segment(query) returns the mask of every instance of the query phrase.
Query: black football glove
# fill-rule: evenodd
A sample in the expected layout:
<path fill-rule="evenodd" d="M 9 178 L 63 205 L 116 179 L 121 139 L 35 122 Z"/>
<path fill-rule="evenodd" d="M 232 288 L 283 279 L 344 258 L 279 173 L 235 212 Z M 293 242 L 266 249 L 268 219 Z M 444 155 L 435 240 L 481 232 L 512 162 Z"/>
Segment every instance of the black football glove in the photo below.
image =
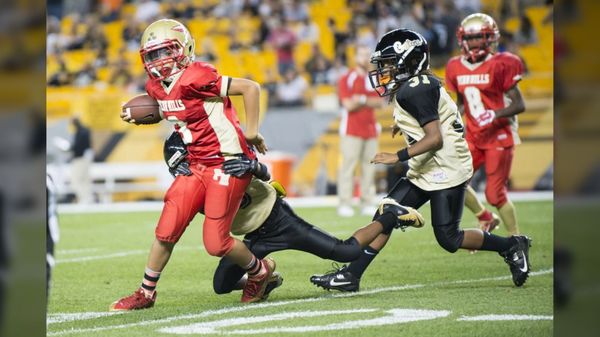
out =
<path fill-rule="evenodd" d="M 247 173 L 251 173 L 259 179 L 267 182 L 271 178 L 266 166 L 258 161 L 257 159 L 249 159 L 244 155 L 240 157 L 235 159 L 231 159 L 224 162 L 222 167 L 225 174 L 229 174 L 239 178 Z"/>
<path fill-rule="evenodd" d="M 175 177 L 179 175 L 183 175 L 187 176 L 192 175 L 192 173 L 189 167 L 189 163 L 185 160 L 183 160 L 173 168 L 169 168 L 169 171 L 173 177 Z"/>
<path fill-rule="evenodd" d="M 173 132 L 169 138 L 165 141 L 163 151 L 165 161 L 168 166 L 170 174 L 174 177 L 178 175 L 184 175 L 188 176 L 193 174 L 192 173 L 189 167 L 189 163 L 186 159 L 187 152 L 186 147 L 182 140 L 180 136 L 177 132 Z"/>

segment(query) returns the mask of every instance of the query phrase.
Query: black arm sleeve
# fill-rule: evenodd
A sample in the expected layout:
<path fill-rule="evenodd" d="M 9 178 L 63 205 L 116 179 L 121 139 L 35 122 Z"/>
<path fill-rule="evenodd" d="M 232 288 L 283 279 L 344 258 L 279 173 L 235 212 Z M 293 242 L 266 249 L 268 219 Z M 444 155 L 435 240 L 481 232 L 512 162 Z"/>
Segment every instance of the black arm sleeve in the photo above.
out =
<path fill-rule="evenodd" d="M 440 96 L 439 86 L 432 86 L 428 87 L 424 90 L 420 86 L 402 95 L 398 95 L 396 99 L 399 105 L 418 121 L 418 122 L 421 127 L 430 122 L 439 119 L 438 107 Z"/>

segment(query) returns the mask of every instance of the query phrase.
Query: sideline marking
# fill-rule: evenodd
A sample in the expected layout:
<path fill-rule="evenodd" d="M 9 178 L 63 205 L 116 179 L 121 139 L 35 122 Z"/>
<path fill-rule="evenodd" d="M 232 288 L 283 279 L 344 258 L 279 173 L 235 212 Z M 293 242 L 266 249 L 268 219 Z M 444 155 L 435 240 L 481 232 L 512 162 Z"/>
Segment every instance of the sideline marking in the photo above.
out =
<path fill-rule="evenodd" d="M 309 326 L 281 327 L 274 327 L 254 329 L 230 330 L 222 330 L 221 328 L 262 322 L 286 320 L 296 318 L 316 317 L 320 316 L 372 312 L 379 310 L 377 309 L 358 309 L 356 310 L 312 311 L 303 311 L 253 317 L 249 317 L 225 319 L 209 322 L 196 323 L 177 327 L 161 328 L 158 332 L 177 334 L 224 334 L 228 335 L 237 334 L 256 334 L 290 332 L 312 332 L 353 329 L 371 326 L 379 326 L 403 323 L 440 318 L 448 316 L 451 312 L 449 311 L 408 309 L 393 309 L 385 311 L 388 315 L 371 319 L 359 320 L 352 320 L 323 325 Z"/>
<path fill-rule="evenodd" d="M 503 321 L 524 320 L 553 320 L 553 315 L 522 315 L 500 314 L 488 314 L 490 315 L 468 316 L 462 316 L 456 320 L 461 321 Z"/>
<path fill-rule="evenodd" d="M 117 325 L 95 327 L 93 328 L 72 329 L 47 332 L 47 336 L 54 336 L 71 334 L 75 333 L 92 332 L 126 328 L 149 325 L 167 323 L 179 320 L 193 319 L 228 313 L 246 311 L 261 308 L 281 306 L 291 304 L 314 302 L 326 300 L 339 297 L 348 297 L 359 296 L 377 293 L 385 291 L 395 291 L 420 288 L 428 286 L 434 286 L 469 283 L 484 282 L 492 280 L 498 280 L 511 279 L 511 275 L 497 277 L 466 280 L 459 280 L 447 282 L 438 282 L 427 284 L 408 285 L 375 289 L 353 293 L 328 295 L 310 298 L 295 300 L 289 300 L 273 302 L 267 302 L 255 304 L 231 307 L 215 310 L 209 310 L 194 314 L 188 314 L 152 320 L 145 320 L 137 322 Z M 530 273 L 529 276 L 536 276 L 554 273 L 552 268 L 539 271 Z"/>

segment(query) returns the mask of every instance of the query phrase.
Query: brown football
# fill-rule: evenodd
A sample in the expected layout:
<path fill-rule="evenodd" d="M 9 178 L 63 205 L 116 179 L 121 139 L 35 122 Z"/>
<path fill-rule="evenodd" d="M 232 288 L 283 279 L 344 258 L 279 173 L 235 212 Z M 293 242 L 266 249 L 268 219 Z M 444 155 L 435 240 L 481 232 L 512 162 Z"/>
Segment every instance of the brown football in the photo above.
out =
<path fill-rule="evenodd" d="M 155 99 L 146 94 L 142 94 L 134 97 L 127 102 L 122 106 L 123 112 L 129 115 L 131 119 L 135 120 L 135 124 L 153 124 L 157 123 L 162 120 L 163 116 L 158 103 Z"/>

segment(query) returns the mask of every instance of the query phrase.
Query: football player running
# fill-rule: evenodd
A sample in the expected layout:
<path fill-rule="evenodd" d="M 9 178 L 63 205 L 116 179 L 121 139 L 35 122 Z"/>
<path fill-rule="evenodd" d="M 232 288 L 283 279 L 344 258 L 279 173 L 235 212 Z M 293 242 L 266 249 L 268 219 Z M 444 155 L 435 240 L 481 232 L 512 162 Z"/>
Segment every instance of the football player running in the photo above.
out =
<path fill-rule="evenodd" d="M 517 131 L 517 115 L 526 109 L 518 84 L 524 71 L 524 67 L 519 57 L 508 52 L 495 53 L 500 34 L 494 19 L 484 13 L 476 13 L 468 16 L 463 20 L 457 31 L 458 41 L 462 54 L 449 60 L 446 67 L 446 82 L 449 89 L 457 93 L 457 100 L 460 112 L 464 110 L 466 117 L 466 138 L 473 160 L 473 166 L 475 171 L 484 165 L 487 180 L 485 195 L 488 203 L 497 208 L 499 214 L 508 232 L 513 235 L 520 234 L 514 206 L 507 196 L 507 184 L 510 173 L 514 150 L 514 145 L 520 143 Z M 467 187 L 465 205 L 479 218 L 481 230 L 492 231 L 499 222 L 495 215 L 484 208 L 471 187 Z"/>
<path fill-rule="evenodd" d="M 502 237 L 477 229 L 463 229 L 459 227 L 464 205 L 465 189 L 472 175 L 473 169 L 470 152 L 464 137 L 464 129 L 457 107 L 436 77 L 429 71 L 429 51 L 427 41 L 419 34 L 411 30 L 397 29 L 387 33 L 380 39 L 370 61 L 377 67 L 369 73 L 373 86 L 381 96 L 389 96 L 394 106 L 395 127 L 392 136 L 401 131 L 408 146 L 395 153 L 378 153 L 371 162 L 391 165 L 401 161 L 408 161 L 409 169 L 405 178 L 400 178 L 389 192 L 387 198 L 391 198 L 400 204 L 417 209 L 428 201 L 430 202 L 433 231 L 436 239 L 441 247 L 452 254 L 459 249 L 490 251 L 498 252 L 509 266 L 514 284 L 520 286 L 524 285 L 530 270 L 528 251 L 532 240 L 525 236 Z M 360 257 L 349 265 L 324 275 L 313 275 L 310 280 L 316 285 L 328 289 L 357 291 L 362 274 L 388 241 L 390 234 L 381 233 L 362 253 Z M 352 285 L 342 288 L 335 285 L 342 282 Z"/>
<path fill-rule="evenodd" d="M 162 271 L 168 262 L 174 247 L 199 209 L 204 209 L 203 238 L 204 247 L 210 255 L 227 258 L 249 274 L 241 299 L 242 302 L 253 302 L 261 300 L 266 286 L 275 268 L 275 262 L 270 259 L 259 259 L 239 240 L 230 235 L 231 224 L 247 187 L 251 180 L 251 174 L 231 176 L 222 171 L 222 162 L 241 156 L 252 159 L 256 157 L 253 147 L 262 154 L 267 150 L 263 137 L 258 133 L 260 86 L 256 82 L 246 79 L 223 76 L 210 64 L 202 62 L 194 62 L 194 41 L 188 29 L 177 20 L 161 19 L 150 24 L 142 35 L 140 53 L 144 67 L 149 77 L 146 83 L 146 92 L 159 103 L 165 119 L 172 123 L 187 145 L 191 175 L 178 175 L 166 193 L 162 212 L 155 230 L 155 239 L 151 247 L 141 286 L 132 294 L 112 303 L 109 310 L 123 311 L 149 308 L 153 306 L 157 297 L 156 286 Z M 238 118 L 230 100 L 229 95 L 242 95 L 246 113 L 246 132 L 242 131 Z M 127 122 L 134 122 L 123 112 L 120 117 Z"/>
<path fill-rule="evenodd" d="M 377 219 L 368 225 L 359 229 L 349 239 L 341 240 L 308 223 L 297 215 L 284 199 L 286 193 L 282 186 L 276 182 L 266 183 L 271 179 L 266 166 L 256 159 L 236 158 L 223 163 L 223 172 L 235 176 L 243 176 L 250 172 L 254 177 L 246 189 L 241 204 L 232 222 L 231 232 L 236 235 L 244 235 L 243 242 L 254 255 L 260 259 L 273 252 L 292 249 L 307 252 L 325 259 L 329 259 L 341 262 L 349 262 L 358 258 L 363 248 L 371 242 L 382 232 L 390 233 L 394 228 L 404 228 L 410 226 L 419 228 L 424 225 L 424 219 L 417 211 L 409 207 L 403 207 L 394 202 L 382 202 Z M 222 258 L 214 274 L 213 285 L 215 293 L 222 294 L 244 288 L 248 278 L 246 271 L 228 259 Z M 164 156 L 171 174 L 175 176 L 192 174 L 186 159 L 187 150 L 178 133 L 174 133 L 165 141 Z M 278 273 L 274 272 L 261 299 L 266 299 L 272 290 L 281 285 L 283 280 Z"/>

